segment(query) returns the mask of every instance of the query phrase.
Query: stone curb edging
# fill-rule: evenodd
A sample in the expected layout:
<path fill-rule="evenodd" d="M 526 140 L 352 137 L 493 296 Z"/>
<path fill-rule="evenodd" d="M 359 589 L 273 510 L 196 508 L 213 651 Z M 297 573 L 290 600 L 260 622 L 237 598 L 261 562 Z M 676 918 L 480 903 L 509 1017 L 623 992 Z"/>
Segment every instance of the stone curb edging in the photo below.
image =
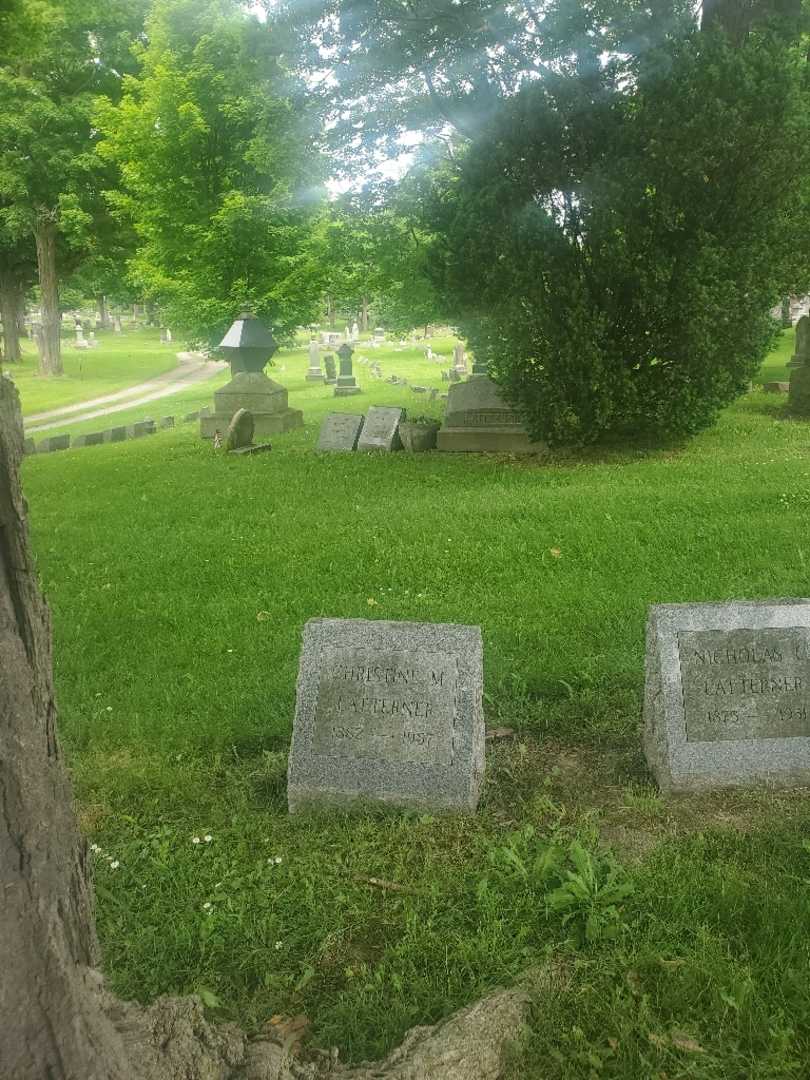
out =
<path fill-rule="evenodd" d="M 23 448 L 25 456 L 47 453 L 86 446 L 119 442 L 155 433 L 159 430 L 167 430 L 175 427 L 176 421 L 174 416 L 164 416 L 158 421 L 148 418 L 130 425 L 114 427 L 106 430 L 77 436 L 71 440 L 70 434 L 46 437 L 37 442 L 31 437 L 25 438 Z M 182 418 L 181 423 L 191 423 L 199 420 L 201 416 L 209 413 L 208 406 L 200 410 L 186 414 Z"/>

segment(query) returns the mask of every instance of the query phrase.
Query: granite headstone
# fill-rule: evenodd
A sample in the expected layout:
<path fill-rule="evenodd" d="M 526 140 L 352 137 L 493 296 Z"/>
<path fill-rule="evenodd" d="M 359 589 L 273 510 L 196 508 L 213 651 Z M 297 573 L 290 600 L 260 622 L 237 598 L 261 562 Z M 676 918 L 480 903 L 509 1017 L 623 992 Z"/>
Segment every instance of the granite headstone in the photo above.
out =
<path fill-rule="evenodd" d="M 330 413 L 325 418 L 321 427 L 317 449 L 323 451 L 354 451 L 357 447 L 358 440 L 364 424 L 364 417 L 360 414 L 338 413 Z"/>
<path fill-rule="evenodd" d="M 439 810 L 475 811 L 484 775 L 483 663 L 480 628 L 473 626 L 358 620 L 312 619 L 304 627 L 288 778 L 288 800 L 291 813 L 306 806 L 382 803 Z"/>
<path fill-rule="evenodd" d="M 723 786 L 782 785 L 810 785 L 810 599 L 776 600 L 654 605 L 650 609 L 647 626 L 644 747 L 648 763 L 664 791 L 700 790 Z"/>
<path fill-rule="evenodd" d="M 404 415 L 405 410 L 400 407 L 370 406 L 367 417 L 357 445 L 357 450 L 374 450 L 391 451 L 401 449 L 402 444 L 399 435 L 399 425 Z"/>

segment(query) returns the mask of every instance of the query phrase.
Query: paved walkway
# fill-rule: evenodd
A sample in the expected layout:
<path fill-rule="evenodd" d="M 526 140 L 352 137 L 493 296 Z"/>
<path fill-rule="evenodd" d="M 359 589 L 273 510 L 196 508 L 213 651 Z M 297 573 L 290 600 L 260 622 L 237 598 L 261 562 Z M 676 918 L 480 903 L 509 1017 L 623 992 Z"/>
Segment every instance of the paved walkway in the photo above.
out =
<path fill-rule="evenodd" d="M 227 367 L 227 363 L 207 360 L 199 353 L 181 352 L 176 355 L 180 362 L 176 368 L 151 380 L 102 397 L 24 417 L 26 435 L 74 424 L 134 408 L 152 401 L 181 392 L 199 382 L 209 379 Z"/>

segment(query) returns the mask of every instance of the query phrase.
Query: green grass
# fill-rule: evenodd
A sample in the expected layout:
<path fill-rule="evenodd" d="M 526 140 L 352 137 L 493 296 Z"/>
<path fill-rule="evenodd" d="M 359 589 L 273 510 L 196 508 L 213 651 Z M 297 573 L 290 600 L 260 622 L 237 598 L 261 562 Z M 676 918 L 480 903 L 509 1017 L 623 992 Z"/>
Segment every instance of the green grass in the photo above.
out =
<path fill-rule="evenodd" d="M 381 1055 L 412 1025 L 435 1020 L 533 965 L 553 963 L 563 972 L 555 992 L 542 994 L 513 1078 L 803 1077 L 810 1052 L 809 802 L 801 795 L 761 792 L 664 801 L 649 786 L 639 740 L 645 613 L 650 602 L 800 595 L 807 593 L 810 454 L 807 424 L 782 419 L 780 397 L 753 392 L 723 414 L 717 427 L 679 448 L 594 450 L 545 462 L 461 455 L 319 455 L 313 452 L 321 415 L 336 406 L 351 411 L 377 400 L 427 408 L 412 392 L 375 383 L 357 366 L 365 395 L 336 401 L 325 387 L 304 383 L 301 351 L 278 358 L 292 406 L 305 408 L 306 428 L 275 439 L 273 453 L 243 460 L 215 454 L 190 426 L 137 441 L 28 458 L 24 473 L 42 581 L 53 608 L 59 717 L 87 834 L 97 845 L 98 917 L 108 975 L 119 994 L 146 1000 L 165 992 L 203 991 L 214 1012 L 254 1026 L 275 1013 L 305 1012 L 319 1045 L 339 1044 L 350 1061 Z M 485 705 L 489 724 L 515 727 L 517 738 L 490 746 L 483 804 L 473 819 L 394 813 L 290 818 L 286 812 L 285 772 L 302 625 L 317 615 L 480 623 L 485 647 Z M 575 839 L 593 854 L 595 878 L 633 886 L 611 911 L 593 898 L 594 940 L 582 942 L 583 908 L 569 921 L 549 902 L 576 854 Z M 379 350 L 384 370 L 438 386 L 439 365 Z M 792 351 L 787 334 L 767 378 Z M 373 886 L 369 877 L 397 883 L 402 891 Z"/>
<path fill-rule="evenodd" d="M 181 346 L 159 344 L 160 330 L 145 329 L 117 335 L 111 332 L 97 332 L 98 349 L 76 350 L 69 337 L 62 342 L 64 374 L 56 378 L 42 378 L 37 373 L 37 353 L 32 343 L 23 341 L 24 356 L 20 364 L 6 365 L 4 370 L 12 376 L 20 391 L 24 416 L 46 411 L 113 393 L 171 370 L 177 365 L 176 353 Z"/>

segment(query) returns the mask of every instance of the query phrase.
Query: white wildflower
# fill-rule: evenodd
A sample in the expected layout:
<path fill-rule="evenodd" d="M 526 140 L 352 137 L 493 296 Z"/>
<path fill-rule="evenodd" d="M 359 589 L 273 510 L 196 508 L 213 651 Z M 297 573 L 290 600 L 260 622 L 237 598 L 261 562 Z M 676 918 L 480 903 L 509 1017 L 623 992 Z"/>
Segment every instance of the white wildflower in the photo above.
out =
<path fill-rule="evenodd" d="M 192 839 L 192 843 L 195 844 L 199 844 L 201 841 L 199 836 L 194 836 Z"/>

